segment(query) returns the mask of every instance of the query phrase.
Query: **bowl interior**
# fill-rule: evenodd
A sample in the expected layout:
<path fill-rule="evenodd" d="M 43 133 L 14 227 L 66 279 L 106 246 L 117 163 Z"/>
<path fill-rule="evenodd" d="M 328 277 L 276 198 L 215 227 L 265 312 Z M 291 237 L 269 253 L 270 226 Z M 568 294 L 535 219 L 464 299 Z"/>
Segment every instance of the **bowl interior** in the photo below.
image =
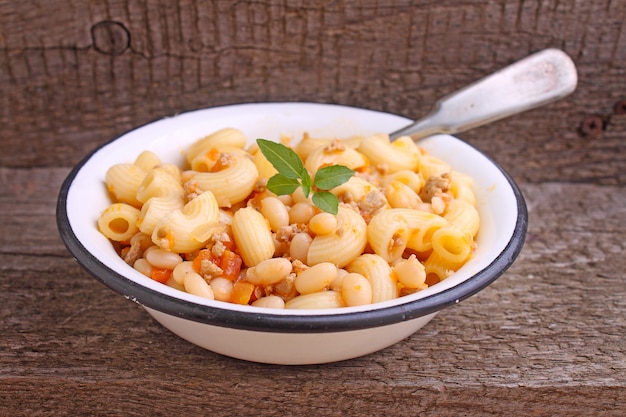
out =
<path fill-rule="evenodd" d="M 102 282 L 131 299 L 155 309 L 167 312 L 178 304 L 207 306 L 202 315 L 210 316 L 209 309 L 215 308 L 237 312 L 252 312 L 258 316 L 321 316 L 342 315 L 402 306 L 443 293 L 462 284 L 482 271 L 495 268 L 481 283 L 439 301 L 442 306 L 455 302 L 475 292 L 493 280 L 509 266 L 512 258 L 494 265 L 495 260 L 508 248 L 513 259 L 521 247 L 525 231 L 525 208 L 521 194 L 513 182 L 494 162 L 477 150 L 459 139 L 446 135 L 433 136 L 419 143 L 421 147 L 449 163 L 455 170 L 474 177 L 478 209 L 481 220 L 477 241 L 478 247 L 473 258 L 451 277 L 423 291 L 397 299 L 367 306 L 327 310 L 269 310 L 208 300 L 170 288 L 146 277 L 129 266 L 119 257 L 108 240 L 99 232 L 96 225 L 99 215 L 110 203 L 104 183 L 104 177 L 108 167 L 121 162 L 132 162 L 139 153 L 147 149 L 152 150 L 165 162 L 182 164 L 184 151 L 193 141 L 214 131 L 226 127 L 234 127 L 243 131 L 251 143 L 258 138 L 277 140 L 281 135 L 291 135 L 296 141 L 306 132 L 315 137 L 364 135 L 397 130 L 412 121 L 400 116 L 368 110 L 334 105 L 303 103 L 265 103 L 236 105 L 199 110 L 156 121 L 134 130 L 102 146 L 89 156 L 71 173 L 63 187 L 60 205 L 59 225 L 63 239 L 79 262 Z M 518 241 L 512 250 L 511 241 L 514 236 Z"/>

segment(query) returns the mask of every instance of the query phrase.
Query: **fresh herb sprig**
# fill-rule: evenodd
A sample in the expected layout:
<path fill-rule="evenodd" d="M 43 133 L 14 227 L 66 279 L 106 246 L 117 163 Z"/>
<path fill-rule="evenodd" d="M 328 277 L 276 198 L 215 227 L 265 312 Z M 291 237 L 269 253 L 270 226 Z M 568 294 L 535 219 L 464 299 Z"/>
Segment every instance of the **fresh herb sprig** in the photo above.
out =
<path fill-rule="evenodd" d="M 354 171 L 342 165 L 333 165 L 320 168 L 312 180 L 299 155 L 288 147 L 282 144 L 263 139 L 257 139 L 257 144 L 265 157 L 274 167 L 279 172 L 268 180 L 267 187 L 270 191 L 278 195 L 292 194 L 298 187 L 302 187 L 304 196 L 308 198 L 312 194 L 312 202 L 323 211 L 336 215 L 338 211 L 338 198 L 328 191 L 346 182 L 354 175 Z"/>

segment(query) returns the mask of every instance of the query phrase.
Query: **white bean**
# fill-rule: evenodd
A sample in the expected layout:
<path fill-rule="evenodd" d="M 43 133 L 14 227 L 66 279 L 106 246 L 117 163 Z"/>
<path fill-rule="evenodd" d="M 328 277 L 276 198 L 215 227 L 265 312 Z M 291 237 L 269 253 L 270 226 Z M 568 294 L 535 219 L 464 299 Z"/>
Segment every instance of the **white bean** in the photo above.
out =
<path fill-rule="evenodd" d="M 285 206 L 291 206 L 294 204 L 293 197 L 292 199 L 291 195 L 282 195 L 277 197 Z"/>
<path fill-rule="evenodd" d="M 276 197 L 270 196 L 261 200 L 260 206 L 261 212 L 268 221 L 273 232 L 277 232 L 282 227 L 289 225 L 289 213 L 286 207 L 281 200 Z"/>
<path fill-rule="evenodd" d="M 341 294 L 343 299 L 347 306 L 357 306 L 371 304 L 372 302 L 372 289 L 370 283 L 363 275 L 356 273 L 349 273 L 343 278 L 341 288 Z"/>
<path fill-rule="evenodd" d="M 446 205 L 446 204 L 443 199 L 439 196 L 436 196 L 431 199 L 431 206 L 433 211 L 437 214 L 441 214 L 445 211 Z"/>
<path fill-rule="evenodd" d="M 135 269 L 144 275 L 150 277 L 152 272 L 152 267 L 145 258 L 140 258 L 135 261 L 133 265 L 134 269 Z"/>
<path fill-rule="evenodd" d="M 281 309 L 285 308 L 285 302 L 281 297 L 273 295 L 262 297 L 256 300 L 252 304 L 253 306 L 269 308 L 276 308 Z"/>
<path fill-rule="evenodd" d="M 225 278 L 220 277 L 216 277 L 211 280 L 209 284 L 214 294 L 215 299 L 221 301 L 229 301 L 233 290 L 233 282 Z"/>
<path fill-rule="evenodd" d="M 286 258 L 272 258 L 261 262 L 255 266 L 247 269 L 246 274 L 246 280 L 251 283 L 257 285 L 271 285 L 282 281 L 292 270 L 292 263 Z"/>
<path fill-rule="evenodd" d="M 285 304 L 285 308 L 290 309 L 313 309 L 336 308 L 345 307 L 345 304 L 339 292 L 333 291 L 324 291 L 310 294 L 300 295 L 291 299 Z"/>
<path fill-rule="evenodd" d="M 289 211 L 289 218 L 290 224 L 304 224 L 308 223 L 315 213 L 315 208 L 311 204 L 307 203 L 295 203 Z"/>
<path fill-rule="evenodd" d="M 207 282 L 198 274 L 194 272 L 190 272 L 185 275 L 184 280 L 184 285 L 185 291 L 191 294 L 210 299 L 212 300 L 215 299 L 213 291 Z"/>
<path fill-rule="evenodd" d="M 329 287 L 337 275 L 337 268 L 334 264 L 327 262 L 322 262 L 311 267 L 301 272 L 296 278 L 294 283 L 297 291 L 301 294 L 309 294 L 321 291 Z"/>
<path fill-rule="evenodd" d="M 149 263 L 155 267 L 160 268 L 173 269 L 179 264 L 183 262 L 182 257 L 176 253 L 172 252 L 159 248 L 152 250 L 148 251 L 144 256 Z"/>
<path fill-rule="evenodd" d="M 336 216 L 329 213 L 323 212 L 315 215 L 311 218 L 308 224 L 310 229 L 314 234 L 319 235 L 324 235 L 332 233 L 337 229 L 338 224 Z"/>
<path fill-rule="evenodd" d="M 160 247 L 153 244 L 145 249 L 143 253 L 143 254 L 144 259 L 149 252 L 160 248 Z"/>
<path fill-rule="evenodd" d="M 305 203 L 312 204 L 311 197 L 309 194 L 309 198 L 305 197 L 303 192 L 302 187 L 298 187 L 291 195 L 292 200 L 294 205 L 295 204 L 300 203 Z"/>
<path fill-rule="evenodd" d="M 185 291 L 184 286 L 184 284 L 181 284 L 176 281 L 173 277 L 174 276 L 170 276 L 166 283 L 167 286 L 174 288 L 180 291 Z"/>
<path fill-rule="evenodd" d="M 407 260 L 400 261 L 393 266 L 393 270 L 399 282 L 409 288 L 421 288 L 425 282 L 426 276 L 424 265 L 412 254 Z"/>
<path fill-rule="evenodd" d="M 302 232 L 296 234 L 292 239 L 289 246 L 289 254 L 292 260 L 299 260 L 306 264 L 307 262 L 307 255 L 312 239 L 308 233 Z"/>
<path fill-rule="evenodd" d="M 385 187 L 385 196 L 391 207 L 398 208 L 417 208 L 422 202 L 418 195 L 410 187 L 403 183 L 398 181 L 393 181 Z"/>
<path fill-rule="evenodd" d="M 193 263 L 192 261 L 184 261 L 177 265 L 173 270 L 172 274 L 172 278 L 179 284 L 184 285 L 184 281 L 185 275 L 189 272 L 195 272 L 192 267 Z"/>
<path fill-rule="evenodd" d="M 344 278 L 348 273 L 349 272 L 342 268 L 337 269 L 337 275 L 330 285 L 330 290 L 341 292 L 341 290 L 342 282 Z"/>

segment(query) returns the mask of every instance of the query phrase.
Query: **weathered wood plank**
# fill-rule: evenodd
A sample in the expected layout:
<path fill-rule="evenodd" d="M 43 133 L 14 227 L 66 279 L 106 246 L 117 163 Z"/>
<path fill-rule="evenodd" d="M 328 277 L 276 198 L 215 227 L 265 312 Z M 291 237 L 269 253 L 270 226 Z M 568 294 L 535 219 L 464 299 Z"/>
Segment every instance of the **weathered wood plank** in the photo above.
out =
<path fill-rule="evenodd" d="M 288 413 L 291 405 L 329 415 L 357 415 L 365 404 L 374 412 L 382 412 L 397 403 L 405 405 L 394 410 L 394 415 L 436 414 L 501 415 L 520 409 L 531 409 L 538 415 L 560 415 L 582 411 L 616 415 L 625 410 L 626 353 L 622 336 L 626 331 L 626 292 L 623 281 L 626 223 L 626 195 L 621 187 L 549 183 L 523 185 L 530 212 L 529 239 L 518 261 L 501 279 L 474 297 L 442 312 L 423 330 L 386 350 L 365 357 L 330 365 L 299 367 L 275 367 L 238 361 L 210 353 L 181 340 L 153 321 L 141 308 L 97 283 L 65 254 L 60 241 L 51 244 L 46 256 L 38 255 L 37 241 L 16 251 L 4 244 L 0 251 L 0 263 L 3 267 L 0 283 L 0 322 L 4 323 L 0 349 L 0 377 L 5 388 L 0 389 L 0 402 L 10 415 L 45 414 L 64 401 L 58 392 L 75 392 L 63 409 L 108 413 L 144 414 L 154 398 L 158 398 L 164 416 L 177 407 L 191 413 L 214 406 L 216 411 L 243 412 L 262 400 L 280 414 Z M 33 209 L 42 220 L 34 223 L 15 217 L 27 235 L 54 217 L 49 209 Z M 481 395 L 481 407 L 466 408 L 475 402 L 473 395 Z M 31 171 L 32 176 L 49 177 L 44 169 Z M 43 198 L 38 205 L 49 208 L 54 202 Z M 2 209 L 9 204 L 11 194 L 2 198 Z M 14 190 L 15 200 L 26 199 Z M 335 404 L 338 394 L 342 402 Z"/>
<path fill-rule="evenodd" d="M 167 382 L 151 378 L 138 378 L 131 381 L 122 377 L 112 380 L 66 381 L 56 384 L 53 376 L 38 381 L 41 391 L 25 400 L 21 409 L 8 408 L 12 416 L 29 416 L 58 415 L 59 409 L 87 415 L 166 416 L 174 413 L 182 415 L 242 416 L 253 415 L 278 416 L 301 414 L 327 416 L 391 415 L 401 417 L 454 415 L 488 417 L 518 414 L 522 410 L 532 416 L 576 416 L 587 410 L 593 411 L 594 415 L 606 417 L 621 417 L 624 405 L 623 390 L 616 388 L 583 389 L 576 387 L 553 389 L 521 388 L 517 389 L 451 388 L 432 387 L 418 388 L 409 386 L 391 387 L 379 382 L 366 387 L 350 384 L 338 389 L 328 390 L 302 384 L 299 378 L 287 378 L 291 384 L 290 388 L 258 386 L 255 377 L 251 383 L 230 383 L 228 390 L 238 398 L 234 402 L 232 395 L 223 395 L 224 384 L 205 379 L 193 380 L 186 382 Z M 10 379 L 8 394 L 20 398 L 30 388 L 22 379 Z M 262 371 L 276 373 L 275 378 L 268 381 L 272 385 L 286 373 L 272 369 Z M 64 391 L 76 393 L 72 396 L 63 396 Z M 572 404 L 572 398 L 576 398 L 576 404 Z M 285 372 L 294 373 L 293 368 Z M 475 403 L 480 397 L 480 404 Z M 153 406 L 159 404 L 158 410 Z"/>
<path fill-rule="evenodd" d="M 622 118 L 608 126 L 606 134 L 592 143 L 578 134 L 578 127 L 588 114 L 610 115 L 613 104 L 624 97 L 626 73 L 624 25 L 626 10 L 623 0 L 598 2 L 500 1 L 469 3 L 451 1 L 413 5 L 400 1 L 382 7 L 378 2 L 284 4 L 220 1 L 211 3 L 143 4 L 121 0 L 87 6 L 73 0 L 55 8 L 53 1 L 34 7 L 18 4 L 11 6 L 11 13 L 0 13 L 0 85 L 4 93 L 0 95 L 0 166 L 70 166 L 94 147 L 134 127 L 162 117 L 197 108 L 238 102 L 294 100 L 339 103 L 393 112 L 415 118 L 426 113 L 436 99 L 527 54 L 546 47 L 561 47 L 573 56 L 580 70 L 580 87 L 574 95 L 559 104 L 463 135 L 529 181 L 572 179 L 578 181 L 624 184 L 623 136 L 626 122 Z M 532 152 L 528 158 L 510 160 L 521 151 Z M 607 164 L 605 149 L 617 158 Z"/>
<path fill-rule="evenodd" d="M 304 415 L 438 415 L 493 416 L 525 414 L 542 416 L 575 415 L 621 416 L 626 414 L 626 353 L 622 336 L 626 333 L 625 245 L 626 227 L 626 117 L 613 107 L 626 97 L 626 1 L 487 0 L 478 2 L 393 0 L 256 2 L 227 0 L 133 1 L 128 0 L 19 2 L 0 0 L 0 375 L 0 415 Z M 290 100 L 338 103 L 392 112 L 415 118 L 428 112 L 434 100 L 525 55 L 548 46 L 562 48 L 573 57 L 579 70 L 579 87 L 571 97 L 549 106 L 459 135 L 494 158 L 521 183 L 530 211 L 529 239 L 516 263 L 497 282 L 473 297 L 442 312 L 420 332 L 378 353 L 337 364 L 295 367 L 261 365 L 223 357 L 183 341 L 156 323 L 143 309 L 95 281 L 71 259 L 56 232 L 55 209 L 59 187 L 72 166 L 95 147 L 136 126 L 184 111 L 229 103 Z M 600 128 L 584 136 L 579 132 L 583 121 Z"/>

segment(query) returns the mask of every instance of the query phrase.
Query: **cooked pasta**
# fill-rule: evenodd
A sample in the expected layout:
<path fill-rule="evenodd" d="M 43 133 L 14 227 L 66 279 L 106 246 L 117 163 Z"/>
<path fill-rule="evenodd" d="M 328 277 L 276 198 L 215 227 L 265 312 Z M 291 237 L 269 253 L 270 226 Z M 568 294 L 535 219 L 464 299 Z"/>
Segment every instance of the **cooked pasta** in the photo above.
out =
<path fill-rule="evenodd" d="M 111 166 L 107 171 L 105 177 L 105 183 L 109 192 L 112 196 L 115 202 L 125 203 L 137 207 L 141 207 L 141 203 L 137 197 L 137 192 L 144 179 L 147 174 L 145 170 L 134 164 L 128 163 L 122 163 Z"/>
<path fill-rule="evenodd" d="M 365 277 L 370 282 L 372 293 L 372 303 L 380 302 L 397 298 L 398 292 L 397 283 L 395 277 L 392 273 L 392 268 L 386 260 L 375 254 L 363 254 L 358 257 L 349 264 L 346 269 L 352 273 L 357 273 Z"/>
<path fill-rule="evenodd" d="M 408 170 L 415 171 L 419 168 L 421 153 L 419 149 L 413 141 L 407 136 L 401 137 L 391 143 L 388 135 L 382 135 L 380 134 L 367 137 L 363 140 L 357 150 L 365 155 L 373 166 L 384 166 L 387 171 L 392 173 L 402 170 Z"/>
<path fill-rule="evenodd" d="M 232 232 L 244 263 L 247 267 L 252 267 L 272 257 L 274 253 L 275 249 L 274 243 L 268 222 L 261 213 L 250 207 L 238 210 L 234 215 L 232 225 Z"/>
<path fill-rule="evenodd" d="M 242 149 L 246 146 L 247 139 L 243 133 L 237 129 L 231 128 L 223 128 L 196 141 L 190 146 L 187 148 L 186 157 L 187 161 L 190 163 L 199 155 L 209 152 L 213 148 L 218 149 L 225 147 L 234 147 Z"/>
<path fill-rule="evenodd" d="M 310 244 L 307 256 L 307 260 L 310 265 L 315 265 L 322 262 L 330 262 L 342 268 L 364 251 L 367 241 L 367 225 L 364 219 L 354 210 L 344 207 L 339 207 L 339 211 L 337 215 L 338 226 L 336 231 L 332 233 L 315 236 Z"/>
<path fill-rule="evenodd" d="M 258 172 L 256 167 L 252 161 L 247 157 L 237 154 L 229 154 L 228 160 L 224 165 L 224 169 L 213 172 L 190 171 L 185 177 L 187 187 L 191 186 L 195 189 L 203 191 L 211 191 L 214 195 L 220 207 L 229 207 L 244 200 L 253 191 L 258 178 Z"/>
<path fill-rule="evenodd" d="M 386 174 L 382 176 L 381 181 L 381 186 L 386 186 L 393 182 L 399 182 L 405 185 L 418 194 L 420 192 L 424 184 L 424 178 L 418 170 L 418 172 L 411 170 L 399 170 L 392 173 Z"/>
<path fill-rule="evenodd" d="M 329 190 L 338 205 L 336 215 L 321 211 L 300 186 L 287 195 L 275 195 L 265 184 L 278 172 L 255 144 L 246 148 L 248 142 L 241 130 L 224 128 L 199 139 L 186 148 L 184 166 L 163 163 L 160 156 L 149 150 L 140 153 L 133 162 L 113 165 L 105 174 L 105 184 L 113 202 L 98 218 L 98 229 L 111 241 L 126 262 L 144 275 L 178 290 L 218 302 L 245 304 L 260 308 L 314 309 L 351 307 L 386 301 L 422 290 L 450 276 L 470 259 L 475 249 L 480 220 L 471 177 L 453 170 L 446 162 L 427 153 L 407 137 L 391 142 L 388 135 L 354 136 L 342 141 L 336 138 L 313 138 L 306 134 L 293 148 L 312 179 L 321 167 L 340 164 L 357 171 L 348 180 Z M 282 143 L 291 144 L 291 137 L 280 137 Z"/>
<path fill-rule="evenodd" d="M 315 172 L 321 167 L 329 165 L 343 165 L 354 170 L 361 170 L 367 166 L 368 162 L 364 155 L 351 148 L 347 147 L 339 141 L 333 141 L 330 144 L 316 148 L 309 154 L 305 161 L 305 167 L 311 172 Z"/>
<path fill-rule="evenodd" d="M 476 205 L 476 198 L 473 189 L 473 185 L 474 181 L 470 176 L 457 172 L 452 172 L 450 175 L 450 191 L 456 200 L 461 200 L 466 202 L 474 206 Z"/>
<path fill-rule="evenodd" d="M 432 155 L 427 154 L 421 156 L 420 163 L 420 171 L 425 179 L 431 177 L 439 176 L 442 174 L 451 172 L 452 170 L 449 164 L 438 158 Z"/>
<path fill-rule="evenodd" d="M 154 230 L 154 229 L 159 222 L 170 213 L 177 210 L 182 210 L 185 204 L 183 198 L 167 197 L 153 197 L 146 201 L 142 206 L 139 218 L 139 227 L 140 231 L 151 236 Z"/>
<path fill-rule="evenodd" d="M 140 214 L 139 210 L 125 203 L 115 203 L 107 208 L 100 216 L 98 222 L 99 230 L 108 238 L 114 241 L 121 242 L 130 240 L 139 230 L 137 225 Z"/>
<path fill-rule="evenodd" d="M 391 263 L 401 258 L 406 249 L 411 230 L 408 221 L 403 215 L 406 210 L 390 209 L 388 210 L 380 210 L 377 214 L 373 216 L 367 227 L 367 231 L 368 241 L 374 252 L 383 258 L 386 262 Z"/>
<path fill-rule="evenodd" d="M 145 171 L 149 171 L 162 163 L 160 159 L 154 152 L 146 150 L 140 153 L 136 159 L 135 158 L 134 164 Z"/>
<path fill-rule="evenodd" d="M 184 190 L 178 178 L 172 176 L 166 169 L 154 168 L 149 170 L 138 188 L 136 192 L 136 199 L 142 203 L 146 203 L 150 199 L 154 197 L 183 198 Z"/>
<path fill-rule="evenodd" d="M 169 213 L 158 222 L 152 233 L 152 239 L 155 244 L 160 247 L 174 252 L 183 253 L 189 253 L 204 247 L 205 241 L 194 238 L 193 234 L 196 229 L 204 225 L 211 225 L 217 223 L 219 218 L 219 210 L 215 198 L 211 192 L 204 192 L 187 203 L 182 210 L 176 210 Z"/>

